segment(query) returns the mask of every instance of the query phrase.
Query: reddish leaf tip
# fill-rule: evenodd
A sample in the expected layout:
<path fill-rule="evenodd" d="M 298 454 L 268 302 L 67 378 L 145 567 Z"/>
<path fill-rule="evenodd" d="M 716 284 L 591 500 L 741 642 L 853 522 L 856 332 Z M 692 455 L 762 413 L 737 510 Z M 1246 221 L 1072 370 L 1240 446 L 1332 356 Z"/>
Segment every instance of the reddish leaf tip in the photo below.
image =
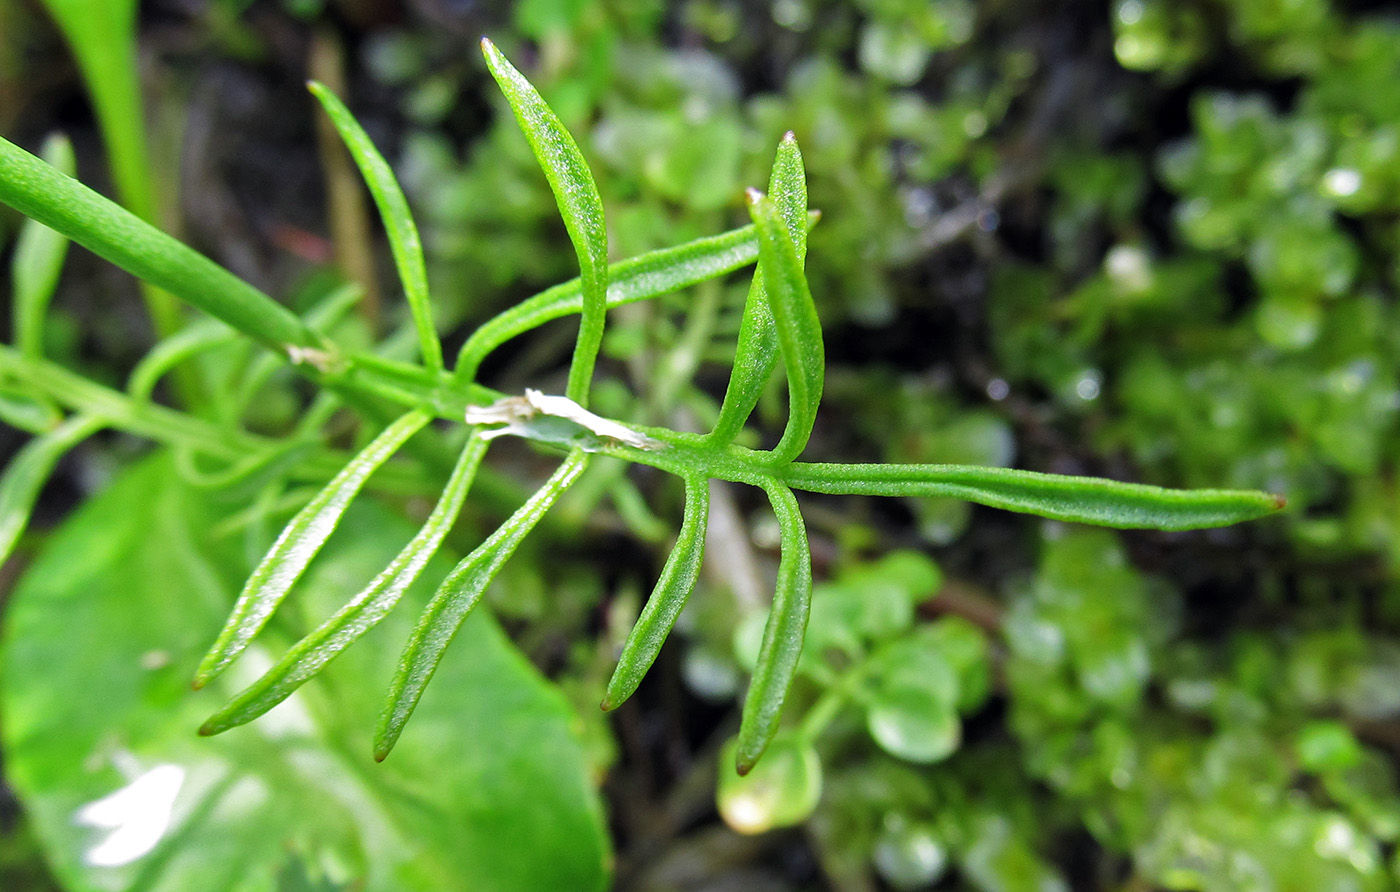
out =
<path fill-rule="evenodd" d="M 764 193 L 760 190 L 753 187 L 746 188 L 746 198 L 750 204 L 756 204 L 764 198 Z"/>

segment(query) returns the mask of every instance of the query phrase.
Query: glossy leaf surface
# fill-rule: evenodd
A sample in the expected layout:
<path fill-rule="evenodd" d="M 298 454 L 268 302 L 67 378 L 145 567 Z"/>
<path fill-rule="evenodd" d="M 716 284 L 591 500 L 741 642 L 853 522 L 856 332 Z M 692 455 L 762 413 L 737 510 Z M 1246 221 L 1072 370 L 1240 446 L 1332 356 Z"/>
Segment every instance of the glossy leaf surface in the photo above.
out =
<path fill-rule="evenodd" d="M 364 758 L 381 685 L 393 666 L 392 644 L 405 635 L 430 590 L 412 587 L 407 612 L 391 615 L 375 632 L 383 641 L 345 653 L 321 678 L 255 724 L 212 740 L 191 733 L 203 716 L 233 691 L 230 678 L 206 693 L 191 696 L 185 682 L 248 566 L 238 539 L 215 537 L 213 527 L 235 505 L 182 485 L 169 457 L 159 456 L 126 472 L 63 527 L 26 574 L 10 605 L 3 648 L 3 725 L 8 778 L 18 793 L 65 888 L 119 892 L 239 892 L 277 888 L 277 877 L 290 863 L 333 886 L 376 892 L 439 892 L 444 889 L 540 890 L 605 888 L 607 851 L 600 813 L 569 707 L 505 639 L 489 616 L 480 616 L 461 631 L 461 647 L 439 666 L 441 683 L 417 711 L 422 734 L 403 740 L 394 763 L 375 767 Z M 342 600 L 344 580 L 371 578 L 413 529 L 371 500 L 360 500 L 348 513 L 337 536 L 303 579 L 302 598 L 267 631 L 285 641 Z M 448 563 L 436 559 L 426 572 L 433 578 L 446 571 Z M 248 657 L 268 662 L 259 645 Z"/>
<path fill-rule="evenodd" d="M 249 578 L 228 620 L 195 676 L 195 687 L 202 687 L 219 674 L 231 663 L 265 624 L 336 527 L 347 508 L 372 473 L 430 419 L 428 413 L 414 410 L 392 424 L 344 467 L 289 523 Z"/>
<path fill-rule="evenodd" d="M 213 735 L 254 719 L 279 703 L 382 620 L 420 575 L 457 519 L 486 449 L 486 441 L 473 435 L 463 450 L 435 508 L 418 532 L 391 562 L 360 593 L 288 651 L 279 662 L 200 727 L 200 734 Z"/>

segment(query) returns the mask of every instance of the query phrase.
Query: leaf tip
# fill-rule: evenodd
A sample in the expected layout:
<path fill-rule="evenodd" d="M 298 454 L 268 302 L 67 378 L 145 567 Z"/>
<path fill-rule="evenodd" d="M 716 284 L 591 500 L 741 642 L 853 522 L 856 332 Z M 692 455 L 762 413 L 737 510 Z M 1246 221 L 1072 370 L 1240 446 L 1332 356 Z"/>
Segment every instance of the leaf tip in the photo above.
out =
<path fill-rule="evenodd" d="M 1287 506 L 1288 502 L 1286 496 L 1279 494 L 1270 494 L 1274 510 L 1281 510 Z"/>
<path fill-rule="evenodd" d="M 794 131 L 788 129 L 783 136 L 781 142 L 784 144 L 795 144 L 796 140 Z"/>
<path fill-rule="evenodd" d="M 737 756 L 735 765 L 737 774 L 741 777 L 747 776 L 751 771 L 757 762 L 757 758 L 746 754 L 741 753 Z"/>
<path fill-rule="evenodd" d="M 480 40 L 480 46 L 484 54 L 490 54 L 495 51 L 495 45 L 488 37 L 484 36 Z"/>
<path fill-rule="evenodd" d="M 387 757 L 392 749 L 392 744 L 378 744 L 373 751 L 373 758 L 376 763 L 382 763 Z"/>
<path fill-rule="evenodd" d="M 604 712 L 610 712 L 620 704 L 614 702 L 610 694 L 603 698 L 600 704 L 600 709 Z"/>
<path fill-rule="evenodd" d="M 760 190 L 754 187 L 750 187 L 745 190 L 746 199 L 750 205 L 755 205 L 764 199 L 764 193 Z"/>

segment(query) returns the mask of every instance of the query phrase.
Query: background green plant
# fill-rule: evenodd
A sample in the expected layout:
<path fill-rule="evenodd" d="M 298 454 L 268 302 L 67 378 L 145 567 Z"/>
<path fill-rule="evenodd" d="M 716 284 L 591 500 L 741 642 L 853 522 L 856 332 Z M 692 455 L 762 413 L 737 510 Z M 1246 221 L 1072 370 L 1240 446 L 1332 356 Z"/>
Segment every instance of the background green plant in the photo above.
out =
<path fill-rule="evenodd" d="M 762 615 L 737 565 L 722 580 L 704 578 L 662 663 L 674 668 L 612 732 L 591 717 L 627 623 L 665 556 L 625 552 L 645 568 L 618 571 L 566 545 L 580 530 L 609 543 L 608 522 L 664 538 L 680 516 L 679 493 L 619 472 L 580 483 L 485 596 L 541 664 L 557 668 L 586 718 L 596 766 L 621 753 L 612 788 L 623 882 L 673 881 L 684 854 L 706 851 L 710 877 L 783 874 L 795 886 L 820 873 L 836 888 L 918 887 L 938 875 L 949 888 L 1388 888 L 1396 801 L 1391 758 L 1395 504 L 1394 250 L 1386 197 L 1390 25 L 1316 2 L 1300 17 L 1271 15 L 1269 3 L 1119 4 L 1111 12 L 1021 4 L 969 14 L 959 6 L 790 4 L 759 11 L 697 2 L 670 10 L 523 3 L 507 51 L 540 47 L 529 72 L 578 137 L 606 195 L 615 258 L 740 225 L 741 187 L 762 182 L 779 133 L 796 131 L 823 220 L 812 232 L 807 271 L 828 333 L 828 380 L 814 447 L 822 457 L 907 462 L 963 461 L 1109 474 L 1167 484 L 1252 486 L 1288 492 L 1295 506 L 1278 527 L 1192 537 L 1098 537 L 1010 523 L 989 512 L 913 500 L 910 511 L 804 499 L 820 579 L 839 579 L 898 544 L 934 553 L 946 581 L 904 631 L 862 632 L 837 674 L 952 614 L 973 620 L 992 647 L 973 662 L 996 679 L 986 704 L 961 712 L 959 749 L 931 768 L 884 750 L 857 692 L 839 693 L 801 668 L 787 712 L 793 728 L 813 724 L 823 788 L 805 838 L 768 833 L 752 853 L 707 826 L 693 793 L 718 762 L 707 732 L 673 718 L 671 744 L 650 743 L 626 724 L 666 716 L 666 699 L 706 692 L 721 716 L 753 646 L 731 641 L 735 612 Z M 404 115 L 375 104 L 366 126 L 405 134 L 402 171 L 423 231 L 440 324 L 482 317 L 573 273 L 552 198 L 508 119 L 465 147 L 491 100 L 460 46 L 498 23 L 470 23 L 465 38 L 407 21 L 361 47 L 365 70 L 393 81 Z M 640 410 L 599 384 L 592 409 L 647 424 L 714 420 L 730 355 L 745 289 L 728 283 L 615 313 L 602 360 L 643 397 Z M 469 501 L 460 548 L 478 542 L 523 496 L 506 480 Z M 556 348 L 498 354 L 484 374 L 514 393 L 554 366 Z M 749 520 L 738 551 L 766 561 L 773 523 L 744 496 L 718 496 Z M 293 384 L 274 369 L 274 383 L 248 402 L 262 432 L 279 432 Z M 428 475 L 390 466 L 400 499 L 437 491 L 451 467 Z M 757 425 L 774 443 L 787 416 L 777 387 Z M 240 45 L 214 16 L 200 24 L 227 53 Z M 238 359 L 207 352 L 197 361 L 232 380 Z M 903 26 L 928 10 L 959 27 Z M 323 481 L 343 455 L 309 471 L 300 480 Z M 918 714 L 947 717 L 946 697 Z M 825 595 L 813 592 L 813 635 Z M 679 385 L 698 364 L 700 388 Z"/>

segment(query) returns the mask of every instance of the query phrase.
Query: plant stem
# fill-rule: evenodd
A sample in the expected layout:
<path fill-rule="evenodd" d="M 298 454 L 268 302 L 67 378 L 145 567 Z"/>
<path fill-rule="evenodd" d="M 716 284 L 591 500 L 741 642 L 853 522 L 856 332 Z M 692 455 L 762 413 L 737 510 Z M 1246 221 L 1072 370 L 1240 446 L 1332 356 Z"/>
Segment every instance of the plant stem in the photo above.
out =
<path fill-rule="evenodd" d="M 155 286 L 165 290 L 279 352 L 286 353 L 290 346 L 318 351 L 322 368 L 333 368 L 338 357 L 333 346 L 310 329 L 290 310 L 202 255 L 12 143 L 0 137 L 0 200 Z"/>

